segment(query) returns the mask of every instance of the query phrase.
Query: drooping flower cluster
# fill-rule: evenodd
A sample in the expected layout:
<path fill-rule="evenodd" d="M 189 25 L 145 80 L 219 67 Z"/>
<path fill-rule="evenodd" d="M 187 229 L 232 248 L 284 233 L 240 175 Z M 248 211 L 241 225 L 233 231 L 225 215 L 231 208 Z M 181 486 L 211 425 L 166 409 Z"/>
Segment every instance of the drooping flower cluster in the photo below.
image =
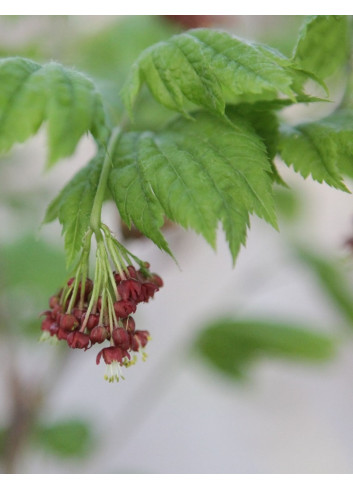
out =
<path fill-rule="evenodd" d="M 149 264 L 141 261 L 134 257 L 141 267 L 137 270 L 131 263 L 128 256 L 129 252 L 108 233 L 106 233 L 106 242 L 98 243 L 96 268 L 94 281 L 86 277 L 88 266 L 87 260 L 88 256 L 87 249 L 77 269 L 76 275 L 69 280 L 64 288 L 57 294 L 51 297 L 49 301 L 49 309 L 41 313 L 44 317 L 41 327 L 43 332 L 42 339 L 52 338 L 65 341 L 70 348 L 88 350 L 96 343 L 101 344 L 108 340 L 109 346 L 103 348 L 97 355 L 96 361 L 98 365 L 102 358 L 107 366 L 107 372 L 105 378 L 111 382 L 122 377 L 120 370 L 121 365 L 127 367 L 135 363 L 137 359 L 136 353 L 141 351 L 143 360 L 146 356 L 144 349 L 150 337 L 149 332 L 145 330 L 137 330 L 134 319 L 131 315 L 135 313 L 138 305 L 143 302 L 148 302 L 163 285 L 162 279 L 149 271 Z M 112 259 L 119 271 L 111 271 L 107 250 L 108 248 Z M 126 258 L 130 263 L 125 263 Z"/>

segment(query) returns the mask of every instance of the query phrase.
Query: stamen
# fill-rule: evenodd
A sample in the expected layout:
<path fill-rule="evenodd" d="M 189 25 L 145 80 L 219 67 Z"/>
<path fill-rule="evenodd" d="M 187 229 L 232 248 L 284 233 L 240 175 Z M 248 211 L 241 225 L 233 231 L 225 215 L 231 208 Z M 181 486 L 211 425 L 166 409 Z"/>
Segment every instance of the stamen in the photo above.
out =
<path fill-rule="evenodd" d="M 114 361 L 110 364 L 107 364 L 106 371 L 104 378 L 106 380 L 110 383 L 115 382 L 113 381 L 119 382 L 120 378 L 123 380 L 125 380 L 124 376 L 122 375 L 120 366 L 118 362 Z"/>

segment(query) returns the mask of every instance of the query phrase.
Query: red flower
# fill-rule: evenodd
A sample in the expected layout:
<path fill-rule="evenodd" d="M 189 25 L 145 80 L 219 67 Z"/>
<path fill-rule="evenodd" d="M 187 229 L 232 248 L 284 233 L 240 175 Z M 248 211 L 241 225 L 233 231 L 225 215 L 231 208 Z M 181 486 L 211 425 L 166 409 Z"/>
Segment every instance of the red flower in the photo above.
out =
<path fill-rule="evenodd" d="M 157 285 L 151 282 L 144 282 L 146 283 L 142 284 L 142 290 L 141 294 L 143 298 L 142 299 L 144 302 L 148 302 L 151 297 L 152 299 L 156 291 L 160 290 L 159 289 Z"/>
<path fill-rule="evenodd" d="M 112 333 L 112 337 L 114 341 L 115 346 L 118 346 L 124 350 L 128 350 L 130 346 L 130 336 L 128 332 L 123 328 L 115 328 Z"/>
<path fill-rule="evenodd" d="M 79 323 L 77 319 L 74 315 L 70 314 L 65 314 L 61 316 L 60 321 L 60 328 L 61 328 L 66 331 L 71 331 L 75 329 L 79 324 Z"/>
<path fill-rule="evenodd" d="M 60 340 L 67 340 L 67 338 L 70 333 L 61 328 L 60 327 L 57 333 L 57 338 Z"/>
<path fill-rule="evenodd" d="M 86 326 L 87 329 L 91 331 L 94 328 L 98 325 L 99 321 L 99 314 L 90 314 L 87 321 Z M 86 317 L 86 313 L 85 312 L 82 316 L 81 323 L 82 323 L 85 321 Z"/>
<path fill-rule="evenodd" d="M 152 274 L 151 279 L 150 277 L 151 282 L 155 284 L 158 288 L 163 287 L 164 284 L 162 279 L 159 275 L 155 274 Z"/>
<path fill-rule="evenodd" d="M 149 337 L 149 332 L 145 330 L 143 331 L 141 330 L 137 330 L 133 336 L 131 338 L 131 349 L 136 352 L 141 348 L 143 348 L 147 345 Z"/>
<path fill-rule="evenodd" d="M 97 326 L 92 329 L 89 336 L 91 340 L 92 344 L 105 342 L 104 341 L 109 337 L 109 334 L 105 326 L 99 325 L 101 326 Z"/>
<path fill-rule="evenodd" d="M 55 336 L 58 332 L 59 328 L 58 324 L 56 322 L 52 322 L 49 328 L 49 331 L 51 336 Z"/>
<path fill-rule="evenodd" d="M 55 320 L 52 319 L 51 316 L 47 315 L 47 317 L 42 321 L 41 326 L 41 330 L 44 331 L 50 331 L 50 328 L 53 323 L 55 323 Z"/>
<path fill-rule="evenodd" d="M 42 323 L 41 328 L 43 332 L 41 340 L 65 340 L 70 348 L 87 350 L 96 343 L 101 344 L 107 340 L 110 345 L 99 352 L 96 359 L 98 365 L 103 356 L 107 371 L 105 377 L 109 382 L 118 381 L 122 378 L 121 367 L 128 367 L 136 362 L 137 358 L 136 352 L 140 352 L 143 360 L 147 357 L 143 349 L 147 345 L 149 338 L 148 331 L 136 330 L 135 321 L 131 315 L 136 311 L 138 303 L 148 302 L 163 285 L 163 281 L 158 275 L 150 273 L 148 262 L 143 263 L 136 259 L 140 266 L 139 270 L 126 262 L 117 267 L 121 272 L 112 271 L 116 285 L 101 280 L 94 284 L 88 277 L 81 281 L 87 275 L 80 272 L 68 281 L 66 286 L 49 299 L 49 309 L 42 313 Z"/>
<path fill-rule="evenodd" d="M 127 332 L 132 333 L 136 332 L 135 331 L 135 321 L 132 316 L 128 316 L 127 318 L 122 319 L 122 321 L 123 325 Z"/>
<path fill-rule="evenodd" d="M 118 292 L 122 300 L 128 300 L 130 299 L 134 301 L 139 301 L 141 294 L 141 283 L 136 280 L 132 278 L 129 279 L 121 281 L 117 287 Z"/>
<path fill-rule="evenodd" d="M 109 365 L 114 362 L 118 362 L 121 366 L 123 363 L 123 358 L 128 357 L 126 358 L 130 359 L 130 356 L 128 352 L 119 347 L 113 346 L 105 348 L 103 348 L 98 354 L 96 360 L 96 362 L 97 366 L 100 362 L 102 356 L 105 363 Z"/>
<path fill-rule="evenodd" d="M 87 350 L 90 340 L 88 336 L 83 333 L 78 331 L 74 331 L 74 332 L 69 333 L 67 337 L 67 341 L 68 345 L 72 348 L 83 349 Z"/>
<path fill-rule="evenodd" d="M 125 318 L 136 311 L 136 303 L 130 300 L 121 300 L 114 303 L 114 308 L 117 318 Z"/>

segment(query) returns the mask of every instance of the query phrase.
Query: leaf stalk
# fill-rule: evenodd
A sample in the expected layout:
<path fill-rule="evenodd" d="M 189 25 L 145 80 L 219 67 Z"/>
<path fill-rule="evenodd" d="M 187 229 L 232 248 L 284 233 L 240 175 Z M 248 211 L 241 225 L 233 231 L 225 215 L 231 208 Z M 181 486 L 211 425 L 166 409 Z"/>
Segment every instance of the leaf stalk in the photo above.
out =
<path fill-rule="evenodd" d="M 109 174 L 111 169 L 112 161 L 111 155 L 112 155 L 114 148 L 120 136 L 121 132 L 121 126 L 114 128 L 111 134 L 106 151 L 101 173 L 99 180 L 96 194 L 93 203 L 90 221 L 90 226 L 95 235 L 98 242 L 102 240 L 102 237 L 100 229 L 101 227 L 101 215 L 102 207 L 105 195 Z"/>

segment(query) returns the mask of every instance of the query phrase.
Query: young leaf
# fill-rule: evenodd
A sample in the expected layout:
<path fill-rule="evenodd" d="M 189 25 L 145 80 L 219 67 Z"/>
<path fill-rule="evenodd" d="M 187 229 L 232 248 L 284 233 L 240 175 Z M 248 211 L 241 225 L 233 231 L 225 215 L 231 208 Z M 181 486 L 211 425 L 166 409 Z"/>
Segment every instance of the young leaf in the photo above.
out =
<path fill-rule="evenodd" d="M 102 151 L 74 176 L 51 203 L 48 208 L 43 223 L 48 223 L 58 218 L 63 227 L 62 233 L 65 237 L 65 245 L 67 260 L 67 265 L 70 266 L 74 260 L 82 245 L 82 240 L 89 227 L 90 218 L 93 204 L 101 172 L 104 156 Z"/>
<path fill-rule="evenodd" d="M 294 61 L 305 69 L 314 73 L 318 76 L 324 78 L 332 74 L 346 63 L 348 59 L 349 49 L 349 21 L 348 16 L 311 16 L 306 21 L 300 33 L 298 41 L 293 57 Z"/>
<path fill-rule="evenodd" d="M 80 420 L 68 420 L 55 423 L 51 425 L 40 425 L 36 426 L 33 436 L 35 441 L 44 449 L 60 457 L 83 457 L 92 448 L 93 436 L 89 424 Z"/>
<path fill-rule="evenodd" d="M 228 117 L 232 118 L 232 116 L 237 115 L 246 118 L 251 124 L 264 143 L 266 147 L 269 159 L 272 161 L 277 152 L 279 133 L 279 124 L 278 117 L 276 110 L 280 109 L 286 106 L 288 104 L 277 102 L 257 102 L 252 104 L 246 103 L 228 106 L 226 113 Z"/>
<path fill-rule="evenodd" d="M 113 166 L 109 180 L 110 190 L 123 219 L 130 226 L 132 222 L 140 231 L 154 241 L 160 248 L 168 250 L 166 243 L 158 228 L 163 225 L 165 216 L 187 228 L 191 228 L 203 235 L 211 245 L 215 247 L 217 222 L 221 220 L 234 260 L 246 237 L 246 229 L 249 224 L 249 214 L 254 212 L 276 226 L 270 176 L 271 168 L 266 155 L 266 149 L 260 138 L 246 120 L 238 116 L 232 116 L 232 125 L 221 118 L 202 112 L 193 114 L 194 121 L 179 118 L 160 132 L 129 133 L 122 135 L 113 155 Z"/>
<path fill-rule="evenodd" d="M 310 173 L 314 179 L 345 191 L 348 191 L 342 180 L 342 173 L 353 176 L 353 110 L 346 109 L 338 111 L 327 117 L 318 121 L 303 124 L 293 127 L 282 125 L 280 133 L 279 152 L 287 165 L 293 165 L 294 169 L 302 174 L 305 179 Z"/>
<path fill-rule="evenodd" d="M 285 101 L 271 101 L 267 102 L 257 102 L 252 104 L 248 103 L 227 106 L 226 114 L 231 120 L 232 116 L 239 115 L 247 119 L 265 144 L 268 156 L 271 166 L 271 172 L 273 180 L 277 183 L 285 187 L 288 187 L 279 174 L 277 169 L 273 161 L 278 149 L 279 131 L 279 122 L 276 110 L 283 108 L 289 104 Z"/>
<path fill-rule="evenodd" d="M 286 69 L 292 65 L 288 59 L 267 47 L 242 41 L 225 32 L 207 29 L 195 29 L 172 37 L 167 41 L 161 42 L 145 50 L 134 65 L 122 92 L 124 101 L 130 113 L 134 102 L 143 83 L 146 83 L 155 98 L 168 108 L 186 114 L 191 103 L 215 113 L 223 114 L 226 102 L 247 101 L 247 96 L 252 101 L 258 99 L 276 99 L 279 92 L 293 99 L 295 94 L 291 87 L 293 75 Z"/>
<path fill-rule="evenodd" d="M 68 69 L 57 63 L 53 62 L 44 65 L 22 58 L 13 57 L 0 60 L 0 152 L 6 152 L 16 143 L 23 142 L 38 131 L 43 122 L 47 120 L 48 138 L 48 164 L 52 164 L 61 158 L 66 157 L 72 154 L 82 136 L 87 132 L 91 132 L 98 142 L 104 141 L 106 136 L 105 117 L 101 98 L 94 85 L 86 76 L 73 70 Z"/>
<path fill-rule="evenodd" d="M 213 322 L 200 331 L 194 345 L 197 350 L 208 363 L 235 379 L 243 376 L 249 364 L 262 357 L 276 357 L 301 361 L 325 361 L 331 358 L 335 352 L 335 343 L 330 336 L 307 329 L 300 326 L 285 323 L 277 323 L 268 321 L 248 320 L 240 320 L 225 318 Z"/>

